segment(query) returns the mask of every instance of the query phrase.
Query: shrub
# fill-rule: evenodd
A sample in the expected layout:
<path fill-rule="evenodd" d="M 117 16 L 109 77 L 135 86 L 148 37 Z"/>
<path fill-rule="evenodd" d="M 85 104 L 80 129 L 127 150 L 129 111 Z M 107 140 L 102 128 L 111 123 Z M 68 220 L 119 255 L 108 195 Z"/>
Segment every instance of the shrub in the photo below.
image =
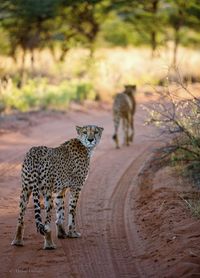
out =
<path fill-rule="evenodd" d="M 1 102 L 5 108 L 10 110 L 15 109 L 24 112 L 28 111 L 32 109 L 46 109 L 50 108 L 57 109 L 67 109 L 69 104 L 72 100 L 81 102 L 86 99 L 95 99 L 95 94 L 90 83 L 82 83 L 75 81 L 71 82 L 67 81 L 64 81 L 57 85 L 48 84 L 46 79 L 39 79 L 34 79 L 30 80 L 20 89 L 13 85 L 10 90 L 5 90 L 3 94 L 1 94 Z"/>
<path fill-rule="evenodd" d="M 162 158 L 167 157 L 171 158 L 172 166 L 175 166 L 177 171 L 181 171 L 184 176 L 192 180 L 197 187 L 200 188 L 200 122 L 200 98 L 192 94 L 179 78 L 178 87 L 175 91 L 170 90 L 169 86 L 166 87 L 166 91 L 160 95 L 159 101 L 151 107 L 146 107 L 149 113 L 149 117 L 146 123 L 154 125 L 161 129 L 163 134 L 169 136 L 169 139 L 166 146 L 162 148 L 163 152 Z M 181 197 L 194 217 L 200 218 L 200 204 L 199 193 L 198 191 L 196 198 L 185 199 Z M 177 94 L 177 89 L 181 89 L 180 88 L 184 90 L 185 94 L 185 98 Z"/>
<path fill-rule="evenodd" d="M 183 99 L 183 98 L 177 95 L 175 91 L 170 91 L 169 86 L 163 94 L 162 92 L 158 103 L 157 103 L 150 107 L 145 107 L 148 111 L 149 117 L 146 123 L 155 125 L 161 130 L 163 134 L 170 135 L 171 140 L 169 141 L 167 146 L 163 149 L 166 156 L 170 155 L 173 162 L 177 162 L 181 161 L 187 163 L 200 163 L 200 99 L 196 97 L 181 83 L 179 84 L 186 92 L 188 97 Z"/>

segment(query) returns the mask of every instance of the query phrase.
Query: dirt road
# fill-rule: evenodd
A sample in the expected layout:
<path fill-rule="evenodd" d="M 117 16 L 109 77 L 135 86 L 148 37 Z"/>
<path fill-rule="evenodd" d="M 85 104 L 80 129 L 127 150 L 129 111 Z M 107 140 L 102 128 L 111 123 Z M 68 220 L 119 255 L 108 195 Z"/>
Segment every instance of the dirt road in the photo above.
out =
<path fill-rule="evenodd" d="M 123 147 L 119 150 L 115 150 L 111 137 L 113 130 L 111 112 L 104 110 L 91 110 L 87 112 L 70 112 L 66 114 L 56 114 L 45 118 L 41 117 L 42 123 L 30 126 L 26 130 L 6 133 L 0 136 L 0 217 L 1 231 L 0 248 L 1 252 L 0 263 L 0 277 L 71 277 L 96 278 L 106 277 L 110 278 L 119 277 L 165 277 L 156 275 L 156 269 L 153 265 L 150 272 L 146 259 L 142 262 L 141 257 L 145 251 L 145 243 L 138 234 L 139 230 L 135 220 L 134 208 L 136 185 L 138 174 L 155 147 L 159 145 L 159 138 L 152 136 L 156 131 L 152 128 L 143 126 L 144 114 L 139 107 L 135 119 L 135 127 L 136 131 L 134 144 L 129 147 Z M 55 146 L 76 135 L 75 125 L 90 124 L 92 123 L 103 126 L 104 130 L 103 138 L 92 159 L 89 177 L 83 189 L 78 207 L 77 221 L 79 230 L 82 234 L 81 239 L 69 239 L 59 240 L 55 238 L 55 228 L 53 228 L 54 238 L 58 249 L 51 251 L 43 251 L 43 239 L 36 231 L 33 212 L 33 203 L 29 204 L 25 220 L 25 230 L 24 247 L 14 247 L 10 245 L 14 234 L 17 218 L 20 187 L 20 167 L 25 153 L 32 145 L 40 145 Z"/>

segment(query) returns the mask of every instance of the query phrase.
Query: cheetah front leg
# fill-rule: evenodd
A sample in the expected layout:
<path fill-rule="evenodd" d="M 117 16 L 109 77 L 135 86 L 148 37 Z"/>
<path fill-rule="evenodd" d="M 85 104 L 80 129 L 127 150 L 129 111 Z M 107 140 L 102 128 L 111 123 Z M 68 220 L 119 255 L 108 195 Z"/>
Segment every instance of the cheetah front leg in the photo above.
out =
<path fill-rule="evenodd" d="M 66 238 L 67 236 L 67 235 L 64 228 L 64 202 L 65 194 L 66 190 L 62 190 L 57 193 L 55 198 L 56 214 L 56 225 L 57 237 L 60 238 Z"/>
<path fill-rule="evenodd" d="M 68 222 L 68 231 L 67 236 L 73 238 L 77 238 L 81 236 L 81 234 L 76 231 L 75 222 L 76 210 L 77 204 L 79 197 L 80 193 L 80 189 L 70 189 L 69 204 Z"/>

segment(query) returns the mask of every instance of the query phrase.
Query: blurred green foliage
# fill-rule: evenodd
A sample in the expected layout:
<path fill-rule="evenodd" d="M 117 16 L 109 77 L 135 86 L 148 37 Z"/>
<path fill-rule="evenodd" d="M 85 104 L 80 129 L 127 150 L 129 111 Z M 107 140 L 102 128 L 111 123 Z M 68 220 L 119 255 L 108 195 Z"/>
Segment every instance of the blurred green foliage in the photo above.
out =
<path fill-rule="evenodd" d="M 127 22 L 123 22 L 115 13 L 112 17 L 107 20 L 102 24 L 101 29 L 100 36 L 102 45 L 106 44 L 109 46 L 119 46 L 126 47 L 132 45 L 138 46 L 144 42 L 143 40 L 134 29 L 133 25 Z"/>
<path fill-rule="evenodd" d="M 134 0 L 130 1 L 126 0 L 89 0 L 85 1 L 79 0 L 74 1 L 68 0 L 47 0 L 43 1 L 37 0 L 2 0 L 0 3 L 0 32 L 6 40 L 1 40 L 0 47 L 1 53 L 5 53 L 5 45 L 9 50 L 9 54 L 14 57 L 18 48 L 20 48 L 24 51 L 33 51 L 34 49 L 49 48 L 53 51 L 55 46 L 59 46 L 61 51 L 60 60 L 62 61 L 70 48 L 75 46 L 80 45 L 90 48 L 92 54 L 96 45 L 96 41 L 99 42 L 98 36 L 103 34 L 104 42 L 113 45 L 127 46 L 128 45 L 149 44 L 154 52 L 159 44 L 164 44 L 169 40 L 173 40 L 176 46 L 182 43 L 182 29 L 185 31 L 184 38 L 188 45 L 196 45 L 199 40 L 194 38 L 198 37 L 200 21 L 200 4 L 199 0 L 192 0 L 188 1 L 182 0 Z M 191 31 L 193 31 L 193 39 L 190 40 Z M 168 36 L 171 29 L 173 36 Z"/>
<path fill-rule="evenodd" d="M 47 79 L 43 78 L 44 79 L 29 79 L 25 85 L 20 89 L 14 85 L 8 90 L 1 93 L 0 98 L 1 107 L 3 107 L 8 110 L 12 109 L 17 110 L 24 112 L 31 110 L 46 109 L 57 109 L 66 110 L 69 105 L 71 101 L 76 101 L 81 102 L 86 99 L 95 100 L 95 94 L 91 84 L 87 83 L 82 83 L 74 81 L 72 82 L 64 81 L 57 85 L 48 84 Z"/>
<path fill-rule="evenodd" d="M 199 27 L 200 23 L 200 0 L 182 0 L 119 0 L 49 0 L 0 0 L 0 54 L 11 57 L 16 65 L 16 73 L 12 74 L 13 81 L 18 80 L 15 88 L 13 87 L 12 92 L 8 92 L 6 98 L 2 99 L 6 106 L 26 110 L 30 107 L 43 107 L 66 104 L 72 99 L 81 100 L 88 98 L 96 98 L 90 83 L 95 84 L 95 70 L 94 53 L 96 48 L 107 46 L 118 46 L 127 47 L 131 45 L 139 46 L 144 45 L 151 46 L 153 58 L 159 46 L 168 46 L 168 42 L 173 42 L 173 62 L 175 66 L 179 45 L 190 47 L 199 47 L 200 43 Z M 75 80 L 66 83 L 60 79 L 60 85 L 52 85 L 49 77 L 48 84 L 38 79 L 31 81 L 29 80 L 38 76 L 35 70 L 36 54 L 45 49 L 50 50 L 57 68 L 65 61 L 69 50 L 80 46 L 89 50 L 89 57 L 87 67 L 74 69 L 78 74 L 71 73 L 74 79 L 79 78 L 79 82 Z M 26 63 L 26 56 L 30 61 L 28 69 Z M 5 73 L 1 63 L 1 76 Z M 80 84 L 84 75 L 86 82 Z"/>

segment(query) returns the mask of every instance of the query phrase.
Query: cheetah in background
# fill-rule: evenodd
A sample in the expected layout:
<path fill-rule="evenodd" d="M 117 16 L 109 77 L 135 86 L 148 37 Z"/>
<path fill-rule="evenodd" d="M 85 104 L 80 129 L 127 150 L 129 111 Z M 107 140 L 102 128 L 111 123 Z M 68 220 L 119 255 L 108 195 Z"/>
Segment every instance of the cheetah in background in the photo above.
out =
<path fill-rule="evenodd" d="M 31 192 L 33 196 L 35 215 L 36 226 L 38 231 L 44 236 L 44 249 L 54 249 L 55 246 L 52 240 L 50 224 L 51 222 L 51 211 L 53 207 L 53 201 L 52 194 L 55 193 L 56 222 L 57 238 L 78 237 L 81 235 L 76 231 L 75 222 L 75 218 L 77 202 L 83 185 L 88 175 L 90 159 L 92 153 L 94 149 L 99 142 L 102 134 L 103 128 L 93 125 L 88 125 L 81 127 L 76 127 L 78 135 L 78 137 L 70 140 L 55 148 L 50 148 L 43 146 L 34 147 L 29 150 L 26 155 L 23 163 L 21 176 L 22 180 L 22 189 L 20 199 L 20 211 L 16 233 L 12 245 L 23 246 L 24 216 Z M 66 234 L 64 227 L 64 199 L 66 191 L 69 187 L 70 194 L 69 199 L 68 228 L 68 232 Z M 45 221 L 43 225 L 42 221 L 40 203 L 40 194 L 44 196 L 45 206 Z"/>
<path fill-rule="evenodd" d="M 114 131 L 113 140 L 114 140 L 116 144 L 116 148 L 119 148 L 118 130 L 120 124 L 120 120 L 122 120 L 122 122 L 124 133 L 124 144 L 129 145 L 129 143 L 133 141 L 134 131 L 134 115 L 136 107 L 136 103 L 135 99 L 134 94 L 136 91 L 136 85 L 125 85 L 125 90 L 121 93 L 119 93 L 115 96 L 113 104 L 113 111 Z M 131 131 L 130 136 L 129 134 L 129 130 Z"/>

